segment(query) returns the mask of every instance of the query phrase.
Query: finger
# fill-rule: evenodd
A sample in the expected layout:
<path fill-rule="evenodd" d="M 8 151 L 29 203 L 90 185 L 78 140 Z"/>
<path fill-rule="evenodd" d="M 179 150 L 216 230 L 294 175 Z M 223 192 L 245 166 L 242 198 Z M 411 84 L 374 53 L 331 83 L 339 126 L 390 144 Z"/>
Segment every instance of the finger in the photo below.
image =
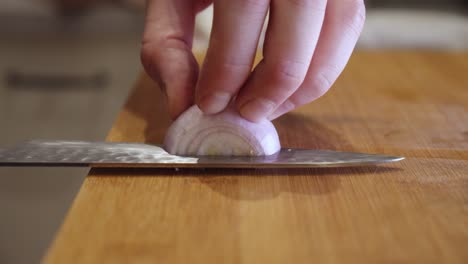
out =
<path fill-rule="evenodd" d="M 194 87 L 198 76 L 198 65 L 191 51 L 192 42 L 194 27 L 195 9 L 196 7 L 192 5 L 192 1 L 180 0 L 153 0 L 148 2 L 146 20 L 141 53 L 142 64 L 147 72 L 154 80 L 158 82 L 167 96 L 169 109 L 172 118 L 176 117 L 186 109 L 193 104 Z"/>
<path fill-rule="evenodd" d="M 202 11 L 210 5 L 212 4 L 213 0 L 194 0 L 195 2 L 195 7 L 194 5 L 195 11 L 195 13 L 201 12 Z"/>
<path fill-rule="evenodd" d="M 266 117 L 270 114 L 299 87 L 305 78 L 322 25 L 325 12 L 326 0 L 272 0 L 269 23 L 265 39 L 264 52 L 264 58 L 256 68 L 253 74 L 240 93 L 237 101 L 237 105 L 242 116 L 247 119 L 256 122 Z"/>
<path fill-rule="evenodd" d="M 329 0 L 327 7 L 327 11 L 322 32 L 306 78 L 300 88 L 272 114 L 269 118 L 274 119 L 283 114 L 292 110 L 297 107 L 313 101 L 326 93 L 344 69 L 352 53 L 364 24 L 365 18 L 365 8 L 363 0 Z"/>
<path fill-rule="evenodd" d="M 209 46 L 197 85 L 196 92 L 196 102 L 202 111 L 211 114 L 222 111 L 227 106 L 231 99 L 238 91 L 250 74 L 256 51 L 260 35 L 269 4 L 269 0 L 216 0 L 214 3 L 214 11 L 213 26 Z"/>

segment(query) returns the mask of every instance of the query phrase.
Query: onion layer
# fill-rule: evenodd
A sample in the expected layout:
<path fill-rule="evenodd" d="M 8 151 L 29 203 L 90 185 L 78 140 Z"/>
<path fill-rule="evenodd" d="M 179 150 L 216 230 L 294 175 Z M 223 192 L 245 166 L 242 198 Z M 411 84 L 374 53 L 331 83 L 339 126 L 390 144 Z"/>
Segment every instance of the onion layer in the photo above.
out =
<path fill-rule="evenodd" d="M 164 143 L 165 149 L 170 153 L 176 155 L 191 156 L 195 155 L 200 156 L 208 155 L 231 156 L 253 156 L 270 155 L 275 153 L 280 150 L 280 144 L 278 135 L 274 126 L 270 121 L 266 120 L 256 123 L 251 122 L 241 117 L 233 108 L 229 108 L 219 114 L 211 115 L 205 115 L 197 106 L 193 106 L 179 116 L 179 118 L 172 124 L 167 133 Z"/>

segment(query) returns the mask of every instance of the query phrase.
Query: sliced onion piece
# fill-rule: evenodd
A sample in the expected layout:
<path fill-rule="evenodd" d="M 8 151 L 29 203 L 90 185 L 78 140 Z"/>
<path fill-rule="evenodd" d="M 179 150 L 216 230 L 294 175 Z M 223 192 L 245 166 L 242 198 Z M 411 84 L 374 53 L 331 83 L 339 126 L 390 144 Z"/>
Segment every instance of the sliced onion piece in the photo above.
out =
<path fill-rule="evenodd" d="M 179 116 L 179 118 L 172 124 L 167 133 L 164 144 L 166 151 L 174 155 L 193 156 L 215 155 L 224 156 L 257 156 L 274 154 L 280 150 L 280 144 L 278 135 L 274 126 L 270 121 L 266 120 L 256 123 L 251 122 L 241 117 L 233 108 L 229 108 L 219 114 L 211 115 L 205 115 L 197 106 L 193 106 Z"/>

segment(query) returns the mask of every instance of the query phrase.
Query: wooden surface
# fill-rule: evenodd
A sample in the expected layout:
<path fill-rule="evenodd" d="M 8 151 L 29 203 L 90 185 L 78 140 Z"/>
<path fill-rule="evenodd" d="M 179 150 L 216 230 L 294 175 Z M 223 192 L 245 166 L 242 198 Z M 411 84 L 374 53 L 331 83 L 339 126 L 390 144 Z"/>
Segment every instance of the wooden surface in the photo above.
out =
<path fill-rule="evenodd" d="M 161 170 L 151 169 L 115 170 L 93 169 L 85 181 L 45 259 L 49 263 L 346 263 L 468 263 L 468 53 L 367 53 L 355 53 L 345 72 L 327 95 L 315 102 L 275 121 L 283 146 L 383 153 L 408 157 L 404 162 L 379 167 L 340 169 L 270 170 Z M 170 122 L 159 89 L 144 76 L 137 84 L 111 130 L 107 140 L 160 143 Z"/>

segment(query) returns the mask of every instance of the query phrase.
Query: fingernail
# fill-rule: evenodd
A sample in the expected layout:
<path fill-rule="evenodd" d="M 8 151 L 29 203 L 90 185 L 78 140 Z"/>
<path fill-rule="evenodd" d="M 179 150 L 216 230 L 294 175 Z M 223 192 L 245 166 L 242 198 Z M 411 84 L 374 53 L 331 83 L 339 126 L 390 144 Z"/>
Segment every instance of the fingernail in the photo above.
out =
<path fill-rule="evenodd" d="M 258 98 L 259 99 L 254 99 L 250 101 L 249 101 L 242 106 L 240 110 L 240 114 L 245 118 L 253 122 L 257 122 L 263 119 L 271 114 L 271 112 L 275 109 L 276 105 L 275 103 L 270 100 Z"/>
<path fill-rule="evenodd" d="M 198 105 L 203 112 L 209 114 L 214 114 L 219 112 L 225 109 L 229 103 L 231 99 L 231 95 L 229 93 L 225 92 L 215 92 L 215 93 L 207 95 L 201 99 Z"/>

